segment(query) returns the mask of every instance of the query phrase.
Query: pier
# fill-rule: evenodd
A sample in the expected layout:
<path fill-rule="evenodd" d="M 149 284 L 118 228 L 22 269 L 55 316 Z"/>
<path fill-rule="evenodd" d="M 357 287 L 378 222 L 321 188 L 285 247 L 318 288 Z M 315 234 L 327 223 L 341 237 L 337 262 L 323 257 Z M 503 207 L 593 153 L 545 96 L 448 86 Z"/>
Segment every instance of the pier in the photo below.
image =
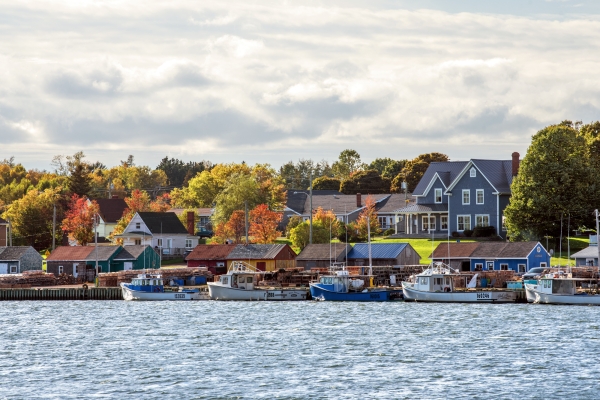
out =
<path fill-rule="evenodd" d="M 121 288 L 115 287 L 101 288 L 91 287 L 93 288 L 77 287 L 71 288 L 22 288 L 0 289 L 0 301 L 17 300 L 123 300 Z"/>

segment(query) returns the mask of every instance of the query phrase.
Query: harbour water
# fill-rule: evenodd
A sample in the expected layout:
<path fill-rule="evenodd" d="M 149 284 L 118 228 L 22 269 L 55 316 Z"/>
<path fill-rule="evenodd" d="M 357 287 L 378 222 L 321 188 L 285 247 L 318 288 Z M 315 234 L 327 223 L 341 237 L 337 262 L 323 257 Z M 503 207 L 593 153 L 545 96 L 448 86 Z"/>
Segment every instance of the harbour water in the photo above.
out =
<path fill-rule="evenodd" d="M 0 343 L 0 399 L 71 398 L 149 398 L 174 399 L 209 398 L 382 398 L 484 398 L 597 398 L 599 388 L 600 308 L 518 304 L 496 305 L 464 304 L 287 302 L 157 302 L 91 301 L 6 301 L 0 303 L 0 324 L 3 334 Z"/>

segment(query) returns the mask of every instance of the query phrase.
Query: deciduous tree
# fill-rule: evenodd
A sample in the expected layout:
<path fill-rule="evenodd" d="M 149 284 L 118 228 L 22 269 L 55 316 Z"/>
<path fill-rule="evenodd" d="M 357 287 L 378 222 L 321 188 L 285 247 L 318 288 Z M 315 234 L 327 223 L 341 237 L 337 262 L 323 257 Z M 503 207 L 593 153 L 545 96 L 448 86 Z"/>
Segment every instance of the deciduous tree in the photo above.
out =
<path fill-rule="evenodd" d="M 313 190 L 335 190 L 339 191 L 341 183 L 340 179 L 324 176 L 313 180 Z"/>
<path fill-rule="evenodd" d="M 250 213 L 250 222 L 249 233 L 253 238 L 253 242 L 261 244 L 266 244 L 273 243 L 281 233 L 277 231 L 278 225 L 282 218 L 282 214 L 281 213 L 269 210 L 269 207 L 265 204 L 258 204 Z"/>
<path fill-rule="evenodd" d="M 390 179 L 380 176 L 376 170 L 369 170 L 367 171 L 359 171 L 353 174 L 347 179 L 343 181 L 340 186 L 340 191 L 345 194 L 367 193 L 371 194 L 390 193 Z"/>
<path fill-rule="evenodd" d="M 68 234 L 70 239 L 75 240 L 78 245 L 84 246 L 94 241 L 94 217 L 98 223 L 97 217 L 99 210 L 97 202 L 93 200 L 88 204 L 88 199 L 85 197 L 81 197 L 74 193 L 70 199 L 69 205 L 62 223 L 62 230 Z"/>
<path fill-rule="evenodd" d="M 380 229 L 377 217 L 376 206 L 375 199 L 371 196 L 367 196 L 365 200 L 365 206 L 359 215 L 358 219 L 356 221 L 356 228 L 358 231 L 358 236 L 363 240 L 367 240 L 368 236 L 368 227 L 370 224 L 370 231 L 371 237 L 375 236 L 376 234 L 380 232 Z"/>
<path fill-rule="evenodd" d="M 364 169 L 365 165 L 362 163 L 361 158 L 358 152 L 350 149 L 346 149 L 340 153 L 337 161 L 333 163 L 332 167 L 332 171 L 335 177 L 341 180 L 347 179 L 351 174 L 357 171 Z"/>

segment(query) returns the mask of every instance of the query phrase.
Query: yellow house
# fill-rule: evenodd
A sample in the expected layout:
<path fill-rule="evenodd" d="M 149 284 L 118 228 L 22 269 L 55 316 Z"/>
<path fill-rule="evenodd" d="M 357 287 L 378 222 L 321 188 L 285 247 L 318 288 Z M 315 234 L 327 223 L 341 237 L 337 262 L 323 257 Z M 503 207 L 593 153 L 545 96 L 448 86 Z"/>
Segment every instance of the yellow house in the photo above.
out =
<path fill-rule="evenodd" d="M 233 261 L 242 261 L 252 265 L 258 270 L 267 271 L 276 271 L 282 268 L 286 268 L 295 267 L 295 259 L 297 255 L 289 245 L 285 244 L 249 244 L 247 245 L 237 245 L 231 253 L 227 256 L 227 260 L 228 270 Z"/>

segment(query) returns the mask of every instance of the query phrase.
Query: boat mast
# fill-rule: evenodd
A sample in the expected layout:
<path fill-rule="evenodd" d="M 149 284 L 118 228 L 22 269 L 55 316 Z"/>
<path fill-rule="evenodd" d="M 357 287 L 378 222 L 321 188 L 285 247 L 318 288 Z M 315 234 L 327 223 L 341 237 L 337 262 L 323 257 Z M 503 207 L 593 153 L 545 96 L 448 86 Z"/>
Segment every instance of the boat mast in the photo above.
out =
<path fill-rule="evenodd" d="M 596 237 L 597 251 L 598 261 L 597 265 L 598 269 L 598 274 L 600 278 L 600 243 L 598 242 L 598 238 L 600 237 L 599 233 L 600 231 L 599 214 L 598 209 L 595 210 L 596 226 Z"/>
<path fill-rule="evenodd" d="M 367 215 L 367 226 L 368 242 L 368 246 L 369 266 L 369 275 L 372 276 L 372 252 L 371 248 L 370 229 L 370 216 Z"/>

